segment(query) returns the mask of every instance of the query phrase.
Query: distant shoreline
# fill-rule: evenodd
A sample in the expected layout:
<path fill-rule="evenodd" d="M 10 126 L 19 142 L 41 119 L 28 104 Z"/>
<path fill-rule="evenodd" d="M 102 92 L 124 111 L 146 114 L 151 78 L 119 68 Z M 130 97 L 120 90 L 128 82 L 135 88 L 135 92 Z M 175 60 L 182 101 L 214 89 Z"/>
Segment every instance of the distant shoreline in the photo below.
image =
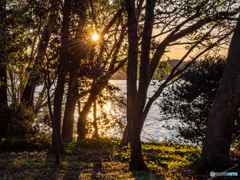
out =
<path fill-rule="evenodd" d="M 113 75 L 110 79 L 111 80 L 127 80 L 126 70 L 125 72 L 121 70 L 120 70 L 118 71 L 114 74 Z M 172 68 L 176 66 L 180 60 L 169 60 L 167 61 L 161 61 L 163 62 L 167 62 Z M 181 68 L 188 62 L 184 62 L 178 67 Z M 170 75 L 166 75 L 161 79 L 166 80 L 166 78 Z M 157 75 L 157 73 L 155 73 L 153 78 L 155 78 Z"/>

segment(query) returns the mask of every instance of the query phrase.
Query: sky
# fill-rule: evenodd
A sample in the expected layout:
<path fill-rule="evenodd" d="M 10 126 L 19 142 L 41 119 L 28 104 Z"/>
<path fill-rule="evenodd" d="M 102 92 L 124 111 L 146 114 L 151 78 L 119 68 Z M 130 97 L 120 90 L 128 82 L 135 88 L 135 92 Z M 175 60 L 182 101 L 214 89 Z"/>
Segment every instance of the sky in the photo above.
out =
<path fill-rule="evenodd" d="M 174 59 L 180 60 L 183 57 L 187 51 L 185 48 L 185 45 L 180 45 L 176 46 L 172 46 L 171 48 L 168 49 L 171 51 L 166 53 L 166 54 L 171 60 Z M 228 46 L 225 47 L 227 48 L 222 48 L 220 52 L 219 51 L 219 55 L 223 55 L 227 56 L 228 50 Z M 196 53 L 196 51 L 193 51 L 186 59 L 186 61 L 190 60 L 190 56 L 192 56 L 193 57 Z M 153 35 L 155 35 L 159 33 L 160 32 L 156 29 L 153 30 Z"/>

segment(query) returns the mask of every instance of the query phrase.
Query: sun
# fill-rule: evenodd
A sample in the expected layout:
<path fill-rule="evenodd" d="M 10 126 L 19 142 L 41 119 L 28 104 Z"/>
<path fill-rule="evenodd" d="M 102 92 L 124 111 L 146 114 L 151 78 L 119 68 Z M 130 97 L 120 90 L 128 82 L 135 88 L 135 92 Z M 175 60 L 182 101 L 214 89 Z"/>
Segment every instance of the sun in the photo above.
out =
<path fill-rule="evenodd" d="M 92 37 L 93 40 L 97 40 L 99 37 L 99 35 L 98 34 L 94 34 Z"/>

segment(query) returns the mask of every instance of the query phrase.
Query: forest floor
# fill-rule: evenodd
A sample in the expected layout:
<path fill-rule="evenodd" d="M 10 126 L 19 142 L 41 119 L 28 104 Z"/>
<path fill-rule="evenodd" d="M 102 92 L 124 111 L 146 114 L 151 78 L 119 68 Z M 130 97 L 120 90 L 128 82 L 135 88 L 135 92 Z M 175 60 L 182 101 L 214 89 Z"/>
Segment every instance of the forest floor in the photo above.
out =
<path fill-rule="evenodd" d="M 137 179 L 141 180 L 156 179 L 198 179 L 197 176 L 200 177 L 196 172 L 190 168 L 192 163 L 198 159 L 201 149 L 187 145 L 178 145 L 166 142 L 156 143 L 155 142 L 142 144 L 143 157 L 146 164 L 147 164 L 148 170 L 144 171 L 129 171 L 128 167 L 129 163 L 130 152 L 129 148 L 119 149 L 117 147 L 118 142 L 117 141 L 111 144 L 111 146 L 97 141 L 95 142 L 86 140 L 86 141 L 76 143 L 65 146 L 64 152 L 61 156 L 61 165 L 55 165 L 55 155 L 51 154 L 46 150 L 41 152 L 33 151 L 12 152 L 6 151 L 0 153 L 0 180 L 17 179 L 25 179 L 29 180 L 42 179 L 62 179 L 67 180 L 74 179 Z M 209 173 L 208 175 L 202 176 L 202 178 L 210 178 Z"/>

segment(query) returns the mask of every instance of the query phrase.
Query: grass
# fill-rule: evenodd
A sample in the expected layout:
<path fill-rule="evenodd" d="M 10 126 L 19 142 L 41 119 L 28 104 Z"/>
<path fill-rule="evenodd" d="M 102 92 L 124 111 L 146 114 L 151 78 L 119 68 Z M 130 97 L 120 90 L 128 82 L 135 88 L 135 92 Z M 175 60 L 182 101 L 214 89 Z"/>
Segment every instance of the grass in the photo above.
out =
<path fill-rule="evenodd" d="M 201 149 L 187 145 L 178 145 L 171 143 L 164 142 L 162 143 L 148 143 L 142 144 L 143 156 L 145 163 L 147 164 L 148 170 L 144 171 L 129 171 L 128 167 L 129 163 L 130 151 L 128 148 L 121 150 L 117 148 L 120 140 L 115 140 L 110 143 L 103 142 L 99 143 L 88 140 L 71 144 L 65 145 L 65 153 L 61 155 L 61 165 L 55 165 L 55 156 L 47 151 L 35 152 L 0 152 L 0 158 L 2 161 L 0 164 L 0 180 L 17 179 L 25 179 L 29 180 L 42 179 L 62 179 L 66 180 L 75 179 L 135 179 L 139 180 L 162 179 L 196 179 L 192 171 L 183 171 L 184 167 L 190 165 L 198 156 Z"/>

